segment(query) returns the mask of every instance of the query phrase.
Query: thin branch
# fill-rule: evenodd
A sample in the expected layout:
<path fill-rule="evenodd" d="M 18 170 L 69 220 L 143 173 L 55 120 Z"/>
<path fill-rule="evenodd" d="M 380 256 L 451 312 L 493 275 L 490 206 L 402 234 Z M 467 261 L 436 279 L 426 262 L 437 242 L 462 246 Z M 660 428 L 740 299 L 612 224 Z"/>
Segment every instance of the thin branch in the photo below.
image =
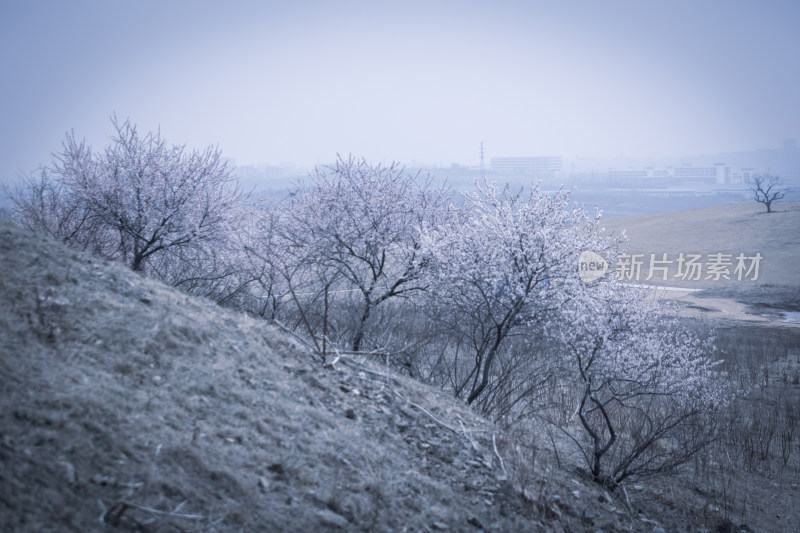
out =
<path fill-rule="evenodd" d="M 207 518 L 202 515 L 179 513 L 177 512 L 162 511 L 130 502 L 124 502 L 124 501 L 119 504 L 133 508 L 156 515 L 193 520 L 201 520 Z M 178 508 L 180 508 L 179 504 Z"/>
<path fill-rule="evenodd" d="M 508 479 L 508 474 L 503 460 L 498 450 L 496 443 L 496 434 L 494 431 L 492 435 L 492 440 L 494 452 L 498 459 L 505 478 Z"/>

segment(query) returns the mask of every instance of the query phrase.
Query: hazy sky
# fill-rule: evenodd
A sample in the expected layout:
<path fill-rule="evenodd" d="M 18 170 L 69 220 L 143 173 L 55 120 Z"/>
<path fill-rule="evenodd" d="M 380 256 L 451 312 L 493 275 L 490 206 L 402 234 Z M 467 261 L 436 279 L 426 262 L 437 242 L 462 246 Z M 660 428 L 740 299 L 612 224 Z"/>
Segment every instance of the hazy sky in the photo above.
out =
<path fill-rule="evenodd" d="M 47 162 L 70 128 L 100 149 L 111 132 L 110 114 L 130 119 L 146 130 L 160 127 L 168 141 L 201 148 L 214 143 L 240 164 L 294 162 L 301 165 L 330 162 L 339 153 L 410 164 L 479 164 L 479 142 L 485 142 L 486 156 L 530 155 L 593 156 L 671 156 L 778 147 L 784 138 L 800 138 L 800 1 L 471 1 L 297 1 L 267 2 L 3 0 L 0 4 L 0 120 L 0 177 L 4 182 Z"/>

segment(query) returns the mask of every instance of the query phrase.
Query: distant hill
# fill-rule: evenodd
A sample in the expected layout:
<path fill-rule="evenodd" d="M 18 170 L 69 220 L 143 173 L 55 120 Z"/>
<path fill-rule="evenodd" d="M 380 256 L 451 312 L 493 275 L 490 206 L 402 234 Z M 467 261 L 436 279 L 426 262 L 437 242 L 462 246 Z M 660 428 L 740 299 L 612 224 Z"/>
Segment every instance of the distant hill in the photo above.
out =
<path fill-rule="evenodd" d="M 570 469 L 559 469 L 550 455 L 500 432 L 450 396 L 366 361 L 345 358 L 326 368 L 300 343 L 265 323 L 185 295 L 127 270 L 123 265 L 97 259 L 0 221 L 0 447 L 0 531 L 198 531 L 202 532 L 265 531 L 581 531 L 589 527 L 606 531 L 656 531 L 640 509 L 667 509 L 667 504 L 649 502 L 640 488 L 630 496 L 639 510 L 635 515 L 626 510 L 628 495 L 608 493 Z M 695 529 L 684 522 L 676 529 Z"/>
<path fill-rule="evenodd" d="M 656 265 L 670 267 L 664 282 L 662 270 L 656 270 L 649 283 L 695 288 L 708 288 L 724 286 L 745 286 L 759 284 L 795 285 L 800 283 L 800 202 L 776 202 L 773 206 L 775 212 L 767 214 L 763 205 L 752 202 L 614 219 L 602 222 L 607 232 L 618 234 L 624 229 L 629 240 L 629 254 L 644 254 L 641 281 L 645 281 L 651 254 L 656 254 L 656 260 L 662 260 L 664 252 L 673 263 Z M 701 254 L 704 267 L 699 281 L 677 278 L 679 253 L 690 254 Z M 739 253 L 748 258 L 761 254 L 758 279 L 753 281 L 753 273 L 739 281 L 734 273 Z M 730 254 L 729 281 L 722 276 L 716 281 L 713 273 L 710 280 L 707 268 L 709 254 Z"/>

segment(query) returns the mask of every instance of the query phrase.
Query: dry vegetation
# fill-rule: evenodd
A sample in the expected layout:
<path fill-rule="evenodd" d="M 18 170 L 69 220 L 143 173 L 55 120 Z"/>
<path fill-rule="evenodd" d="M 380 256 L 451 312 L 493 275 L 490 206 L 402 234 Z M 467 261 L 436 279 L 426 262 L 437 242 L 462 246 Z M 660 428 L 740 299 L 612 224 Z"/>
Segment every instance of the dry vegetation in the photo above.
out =
<path fill-rule="evenodd" d="M 686 509 L 668 510 L 639 491 L 609 493 L 568 466 L 560 470 L 541 442 L 502 433 L 449 396 L 369 362 L 345 358 L 323 367 L 308 350 L 262 321 L 221 309 L 205 300 L 187 296 L 128 270 L 121 264 L 104 261 L 3 223 L 0 227 L 0 296 L 4 304 L 0 313 L 0 527 L 5 531 L 479 531 L 653 531 L 666 521 L 668 530 L 695 530 Z"/>
<path fill-rule="evenodd" d="M 683 476 L 674 480 L 677 486 L 690 487 L 708 502 L 707 508 L 719 512 L 730 526 L 745 524 L 754 531 L 797 531 L 800 527 L 800 427 L 800 326 L 788 320 L 787 314 L 800 312 L 800 268 L 797 261 L 797 251 L 800 247 L 800 206 L 797 202 L 775 203 L 775 212 L 767 214 L 760 204 L 750 203 L 681 211 L 608 221 L 603 224 L 610 232 L 627 228 L 631 253 L 713 253 L 761 253 L 764 258 L 758 282 L 718 281 L 685 282 L 657 280 L 659 284 L 705 289 L 693 295 L 666 293 L 691 304 L 685 315 L 695 317 L 689 324 L 708 335 L 716 328 L 716 346 L 730 380 L 742 392 L 729 408 L 719 414 L 719 438 L 701 454 Z"/>
<path fill-rule="evenodd" d="M 800 525 L 800 511 L 796 504 L 800 495 L 800 431 L 798 427 L 800 403 L 800 328 L 792 325 L 774 326 L 754 325 L 732 322 L 695 322 L 695 328 L 706 329 L 716 325 L 716 344 L 731 382 L 741 388 L 740 396 L 718 415 L 718 439 L 699 455 L 680 481 L 705 498 L 709 508 L 718 512 L 731 524 L 746 524 L 752 531 L 794 532 Z"/>
<path fill-rule="evenodd" d="M 588 531 L 743 530 L 797 531 L 800 517 L 793 504 L 800 467 L 798 327 L 776 323 L 798 309 L 796 250 L 800 242 L 800 204 L 783 204 L 769 215 L 748 204 L 677 212 L 605 223 L 608 229 L 630 228 L 630 254 L 642 254 L 646 276 L 651 255 L 672 259 L 669 284 L 713 291 L 688 297 L 690 315 L 650 298 L 651 292 L 608 276 L 600 283 L 583 283 L 576 268 L 580 251 L 591 250 L 615 262 L 622 241 L 602 236 L 597 217 L 571 205 L 568 193 L 543 194 L 536 186 L 523 194 L 487 181 L 460 199 L 394 164 L 386 167 L 350 157 L 316 170 L 312 181 L 279 203 L 243 196 L 217 148 L 190 152 L 114 119 L 116 135 L 101 154 L 69 136 L 49 167 L 11 191 L 12 224 L 0 226 L 2 386 L 0 500 L 7 530 L 272 531 L 347 530 L 380 531 Z M 712 254 L 740 262 L 761 254 L 758 280 L 737 281 L 730 262 L 727 281 L 710 280 Z M 700 281 L 680 281 L 674 274 L 681 254 L 697 254 L 705 268 Z M 713 328 L 698 315 L 721 326 L 717 347 L 727 375 L 711 360 Z M 40 231 L 74 248 L 70 249 L 37 236 Z M 754 326 L 752 312 L 773 316 Z"/>
<path fill-rule="evenodd" d="M 686 322 L 706 335 L 716 325 L 718 350 L 732 383 L 744 392 L 716 418 L 719 439 L 673 475 L 629 484 L 613 494 L 588 480 L 570 443 L 546 425 L 518 425 L 510 432 L 492 425 L 449 395 L 359 357 L 343 357 L 325 365 L 307 346 L 264 322 L 184 294 L 130 271 L 124 265 L 99 259 L 4 223 L 0 228 L 0 389 L 0 529 L 11 531 L 437 531 L 761 531 L 793 532 L 800 526 L 800 326 L 779 323 L 780 311 L 800 311 L 795 260 L 800 205 L 785 203 L 768 216 L 749 204 L 626 219 L 633 252 L 762 252 L 764 284 L 706 284 L 709 290 L 696 296 L 740 301 L 750 313 L 772 315 L 764 324 L 695 320 Z M 399 321 L 380 319 L 383 335 L 403 337 L 413 316 Z"/>

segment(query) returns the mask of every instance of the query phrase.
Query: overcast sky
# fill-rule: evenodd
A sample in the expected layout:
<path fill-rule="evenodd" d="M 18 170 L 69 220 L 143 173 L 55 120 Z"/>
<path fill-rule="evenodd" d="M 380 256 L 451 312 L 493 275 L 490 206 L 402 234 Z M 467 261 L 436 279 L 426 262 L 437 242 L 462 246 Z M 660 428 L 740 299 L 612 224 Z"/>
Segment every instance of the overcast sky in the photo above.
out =
<path fill-rule="evenodd" d="M 0 4 L 0 128 L 0 180 L 7 181 L 48 161 L 70 128 L 98 149 L 111 133 L 110 115 L 129 118 L 143 129 L 160 129 L 168 141 L 202 148 L 213 143 L 239 164 L 327 163 L 339 153 L 408 164 L 479 164 L 479 142 L 484 141 L 487 158 L 512 155 L 609 156 L 679 156 L 778 147 L 785 138 L 800 138 L 800 1 L 785 1 L 468 1 L 295 1 L 267 2 L 3 0 Z"/>

